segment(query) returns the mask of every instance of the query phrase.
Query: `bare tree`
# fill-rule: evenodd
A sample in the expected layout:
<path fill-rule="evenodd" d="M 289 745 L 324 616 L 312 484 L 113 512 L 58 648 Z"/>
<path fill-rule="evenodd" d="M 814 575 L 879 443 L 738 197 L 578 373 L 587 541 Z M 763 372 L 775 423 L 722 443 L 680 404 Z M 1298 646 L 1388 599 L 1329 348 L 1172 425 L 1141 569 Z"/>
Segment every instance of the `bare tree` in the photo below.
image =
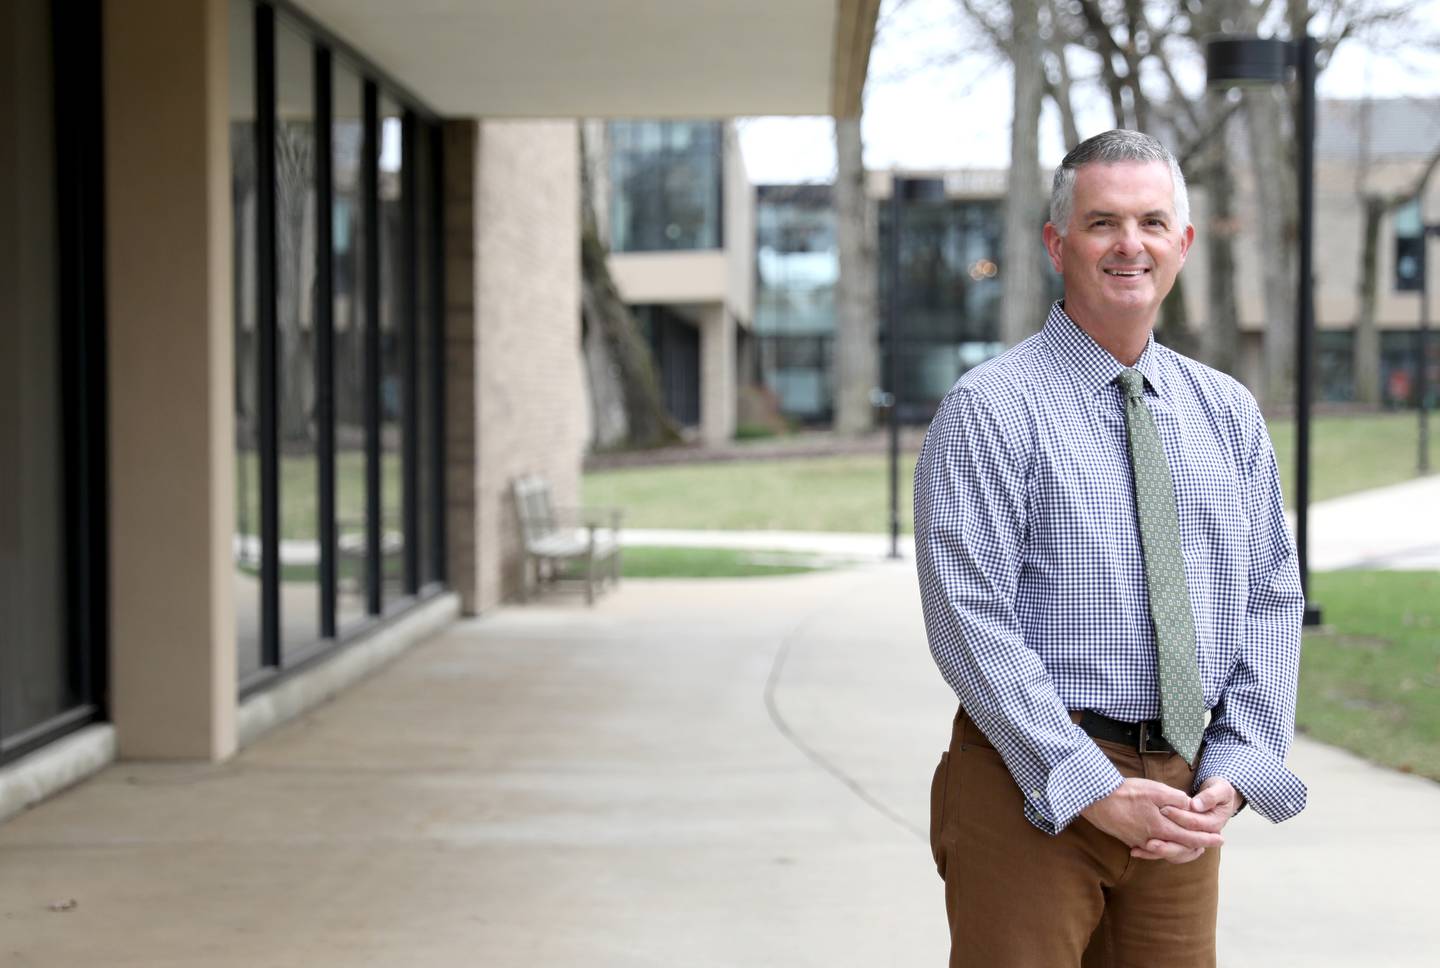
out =
<path fill-rule="evenodd" d="M 1013 0 L 1007 46 L 1013 69 L 1013 108 L 1008 189 L 1005 202 L 1004 259 L 1002 267 L 1001 341 L 1014 346 L 1039 327 L 1043 319 L 1043 275 L 1039 268 L 1041 248 L 1038 232 L 1044 221 L 1044 204 L 1039 167 L 1038 133 L 1045 75 L 1039 26 L 1039 6 L 1036 0 Z"/>
<path fill-rule="evenodd" d="M 1357 172 L 1356 187 L 1363 214 L 1362 242 L 1357 280 L 1357 310 L 1352 358 L 1355 378 L 1355 398 L 1359 402 L 1377 405 L 1380 401 L 1380 344 L 1376 318 L 1380 271 L 1378 252 L 1380 232 L 1383 219 L 1414 199 L 1423 197 L 1440 162 L 1440 146 L 1435 147 L 1424 166 L 1409 186 L 1393 193 L 1382 193 L 1368 190 L 1365 184 L 1369 145 L 1368 124 L 1362 119 L 1360 163 Z"/>
<path fill-rule="evenodd" d="M 601 238 L 596 212 L 594 166 L 595 158 L 582 125 L 579 148 L 582 188 L 581 247 L 583 338 L 597 432 L 603 442 L 638 447 L 658 446 L 679 440 L 679 431 L 664 406 L 650 350 L 608 270 L 608 247 Z"/>
<path fill-rule="evenodd" d="M 835 430 L 845 434 L 861 433 L 871 428 L 873 421 L 872 389 L 879 385 L 879 363 L 877 351 L 878 302 L 877 291 L 877 246 L 873 211 L 866 192 L 860 117 L 834 120 L 837 167 L 835 202 L 839 275 L 836 287 L 836 345 Z"/>

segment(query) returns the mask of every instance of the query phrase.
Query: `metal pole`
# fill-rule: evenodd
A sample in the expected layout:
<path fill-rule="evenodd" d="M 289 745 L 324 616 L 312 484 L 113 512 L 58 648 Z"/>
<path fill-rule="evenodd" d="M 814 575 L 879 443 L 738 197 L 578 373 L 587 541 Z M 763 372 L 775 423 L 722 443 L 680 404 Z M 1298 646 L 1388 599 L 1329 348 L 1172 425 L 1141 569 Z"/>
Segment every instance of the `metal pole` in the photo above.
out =
<path fill-rule="evenodd" d="M 1420 313 L 1417 337 L 1418 346 L 1417 373 L 1415 382 L 1418 410 L 1418 473 L 1423 474 L 1429 473 L 1428 390 L 1428 338 L 1430 325 L 1428 291 L 1428 258 L 1429 238 L 1431 234 L 1440 233 L 1440 226 L 1431 226 L 1424 222 L 1423 193 L 1417 197 L 1417 206 L 1421 219 Z"/>
<path fill-rule="evenodd" d="M 900 527 L 899 503 L 899 353 L 901 265 L 901 204 L 902 179 L 892 176 L 890 233 L 888 251 L 890 271 L 890 285 L 887 295 L 887 315 L 889 426 L 890 524 L 891 538 L 890 559 L 900 559 L 899 543 Z"/>
<path fill-rule="evenodd" d="M 1310 487 L 1310 421 L 1313 392 L 1312 374 L 1314 333 L 1313 270 L 1313 194 L 1315 107 L 1315 40 L 1307 34 L 1297 42 L 1297 81 L 1300 96 L 1297 123 L 1297 151 L 1300 249 L 1298 281 L 1297 384 L 1296 411 L 1296 536 L 1300 579 L 1306 598 L 1304 625 L 1319 625 L 1321 620 L 1321 609 L 1309 600 L 1308 537 L 1308 518 Z"/>

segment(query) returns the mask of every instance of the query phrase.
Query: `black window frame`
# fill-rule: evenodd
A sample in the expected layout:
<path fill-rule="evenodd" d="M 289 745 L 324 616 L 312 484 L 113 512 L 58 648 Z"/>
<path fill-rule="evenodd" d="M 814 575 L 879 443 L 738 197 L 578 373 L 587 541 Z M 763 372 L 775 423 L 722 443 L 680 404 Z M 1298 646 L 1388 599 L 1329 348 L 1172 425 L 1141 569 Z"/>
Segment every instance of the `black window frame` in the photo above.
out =
<path fill-rule="evenodd" d="M 283 0 L 254 0 L 255 34 L 258 290 L 261 501 L 261 667 L 238 683 L 241 700 L 271 687 L 378 628 L 443 590 L 447 579 L 444 542 L 444 439 L 443 160 L 440 116 L 412 93 L 299 8 Z M 320 638 L 282 654 L 279 539 L 280 469 L 277 412 L 279 371 L 276 334 L 274 137 L 276 113 L 275 27 L 279 19 L 307 36 L 312 48 L 315 132 L 317 229 L 316 236 L 316 438 L 320 608 Z M 366 618 L 337 628 L 338 537 L 336 520 L 333 227 L 331 217 L 334 203 L 332 130 L 335 66 L 342 61 L 362 79 L 364 111 L 362 221 L 367 240 L 360 287 L 366 348 L 364 406 L 367 491 L 365 536 L 367 556 Z M 406 536 L 404 597 L 388 602 L 383 599 L 380 437 L 378 175 L 381 144 L 377 106 L 383 93 L 402 109 L 405 166 L 402 215 L 404 331 L 402 468 Z M 413 144 L 416 138 L 429 137 L 434 148 L 429 193 L 432 264 L 422 280 L 418 267 L 418 216 Z M 430 457 L 432 490 L 424 508 L 418 490 L 417 436 L 421 419 L 431 421 L 436 444 Z M 437 537 L 431 546 L 433 582 L 421 582 L 417 550 L 422 527 Z M 426 400 L 421 398 L 416 350 L 419 337 L 431 339 Z M 417 286 L 431 287 L 430 319 L 421 321 Z"/>

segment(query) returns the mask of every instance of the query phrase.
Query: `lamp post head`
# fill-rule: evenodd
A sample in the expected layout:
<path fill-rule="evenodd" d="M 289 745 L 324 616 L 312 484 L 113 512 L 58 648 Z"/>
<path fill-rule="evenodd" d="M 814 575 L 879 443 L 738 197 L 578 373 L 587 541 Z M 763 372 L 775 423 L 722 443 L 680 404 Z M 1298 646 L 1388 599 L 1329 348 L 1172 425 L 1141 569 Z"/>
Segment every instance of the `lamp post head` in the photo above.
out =
<path fill-rule="evenodd" d="M 1274 38 L 1220 36 L 1206 39 L 1205 45 L 1207 72 L 1207 85 L 1213 87 L 1240 85 L 1250 86 L 1283 83 L 1288 79 L 1288 71 L 1298 63 L 1294 44 Z"/>

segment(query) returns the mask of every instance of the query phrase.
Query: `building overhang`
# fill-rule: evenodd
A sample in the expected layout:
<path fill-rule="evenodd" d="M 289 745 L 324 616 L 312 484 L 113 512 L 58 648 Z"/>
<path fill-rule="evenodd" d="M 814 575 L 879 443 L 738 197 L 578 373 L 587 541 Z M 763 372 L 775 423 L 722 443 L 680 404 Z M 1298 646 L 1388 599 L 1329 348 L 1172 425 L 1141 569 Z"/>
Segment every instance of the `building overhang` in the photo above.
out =
<path fill-rule="evenodd" d="M 460 117 L 716 117 L 769 114 L 854 116 L 858 114 L 880 0 L 607 0 L 490 0 L 482 3 L 453 0 L 294 0 L 295 5 L 329 32 L 346 42 L 442 115 Z"/>

